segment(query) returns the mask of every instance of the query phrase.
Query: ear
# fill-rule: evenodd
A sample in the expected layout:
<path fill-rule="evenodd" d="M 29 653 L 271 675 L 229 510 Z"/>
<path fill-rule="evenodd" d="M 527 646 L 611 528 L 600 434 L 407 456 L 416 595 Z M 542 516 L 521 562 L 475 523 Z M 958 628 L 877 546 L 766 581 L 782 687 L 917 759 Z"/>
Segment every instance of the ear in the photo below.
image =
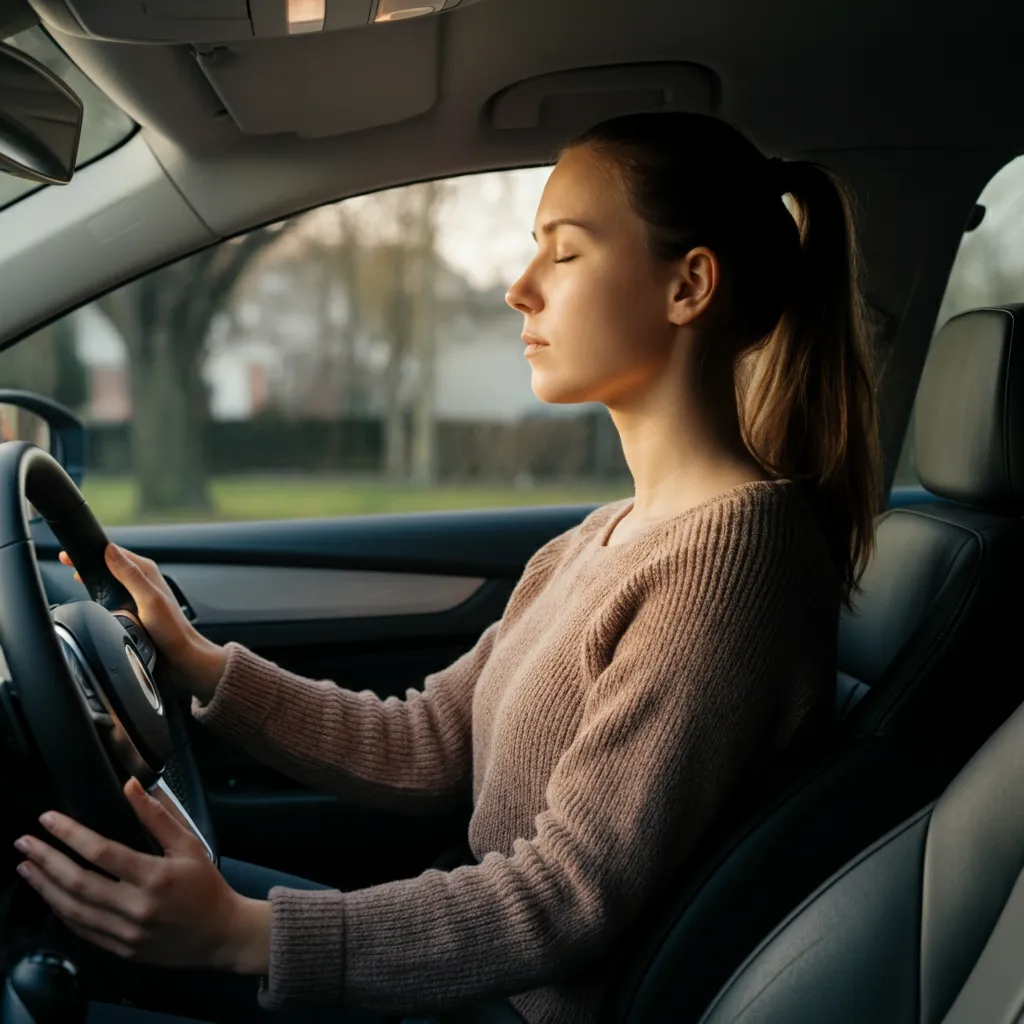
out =
<path fill-rule="evenodd" d="M 678 327 L 692 322 L 707 309 L 720 286 L 720 265 L 714 252 L 706 247 L 699 247 L 692 250 L 675 263 L 669 286 L 668 319 Z"/>

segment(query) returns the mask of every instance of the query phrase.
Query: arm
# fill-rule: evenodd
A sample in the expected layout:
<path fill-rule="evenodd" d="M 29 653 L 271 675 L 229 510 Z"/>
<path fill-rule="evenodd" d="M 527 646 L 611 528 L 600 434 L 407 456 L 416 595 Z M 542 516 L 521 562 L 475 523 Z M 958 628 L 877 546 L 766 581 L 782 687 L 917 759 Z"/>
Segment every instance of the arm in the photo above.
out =
<path fill-rule="evenodd" d="M 437 801 L 442 803 L 468 783 L 471 771 L 471 712 L 473 687 L 488 658 L 500 623 L 494 623 L 483 633 L 473 648 L 446 669 L 428 676 L 422 691 L 410 687 L 404 699 L 393 696 L 382 699 L 369 689 L 354 692 L 327 681 L 315 681 L 292 674 L 235 643 L 228 644 L 227 667 L 208 704 L 193 699 L 193 715 L 274 768 L 317 789 L 380 806 L 407 806 L 420 810 Z"/>
<path fill-rule="evenodd" d="M 428 676 L 422 691 L 410 687 L 403 700 L 393 695 L 382 700 L 371 690 L 352 691 L 328 681 L 314 681 L 292 674 L 235 643 L 227 644 L 227 665 L 208 702 L 193 699 L 193 715 L 271 766 L 312 787 L 371 805 L 421 811 L 442 808 L 454 798 L 468 795 L 472 770 L 472 702 L 475 685 L 489 658 L 501 625 L 513 621 L 548 579 L 572 530 L 543 545 L 530 559 L 509 600 L 502 619 L 485 630 L 474 647 L 446 669 Z"/>
<path fill-rule="evenodd" d="M 479 864 L 444 872 L 429 869 L 419 876 L 353 892 L 302 892 L 279 888 L 271 891 L 271 952 L 268 976 L 261 984 L 260 1003 L 270 1009 L 298 1000 L 337 1001 L 389 1012 L 438 1010 L 483 997 L 527 991 L 565 975 L 599 957 L 629 924 L 665 870 L 684 861 L 756 760 L 784 699 L 783 651 L 795 638 L 784 617 L 793 583 L 782 552 L 768 565 L 748 548 L 735 556 L 757 564 L 717 565 L 713 587 L 650 584 L 609 658 L 589 686 L 578 733 L 552 773 L 533 837 L 516 839 L 511 855 L 489 852 Z M 676 577 L 693 569 L 680 558 L 660 571 Z"/>

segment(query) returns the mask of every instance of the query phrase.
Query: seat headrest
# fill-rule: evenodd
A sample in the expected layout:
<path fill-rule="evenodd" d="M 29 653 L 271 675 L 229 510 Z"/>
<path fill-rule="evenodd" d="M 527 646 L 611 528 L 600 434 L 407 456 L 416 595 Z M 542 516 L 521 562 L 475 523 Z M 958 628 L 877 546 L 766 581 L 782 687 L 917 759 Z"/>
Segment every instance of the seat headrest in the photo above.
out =
<path fill-rule="evenodd" d="M 917 474 L 925 488 L 943 498 L 992 510 L 1018 511 L 1024 504 L 1024 304 L 974 309 L 952 318 L 934 337 L 919 386 L 915 418 L 914 451 Z"/>

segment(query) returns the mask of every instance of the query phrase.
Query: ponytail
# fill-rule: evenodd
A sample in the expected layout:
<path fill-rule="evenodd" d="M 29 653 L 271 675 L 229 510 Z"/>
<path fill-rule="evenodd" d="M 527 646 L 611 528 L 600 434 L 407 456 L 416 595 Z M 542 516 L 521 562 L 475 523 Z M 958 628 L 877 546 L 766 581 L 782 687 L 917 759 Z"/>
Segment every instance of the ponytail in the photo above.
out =
<path fill-rule="evenodd" d="M 792 290 L 777 326 L 751 353 L 745 385 L 740 388 L 741 421 L 749 450 L 771 472 L 805 482 L 832 542 L 842 577 L 844 601 L 848 606 L 874 548 L 874 519 L 879 510 L 881 464 L 868 321 L 860 284 L 860 264 L 849 197 L 840 183 L 826 170 L 813 163 L 769 161 L 780 188 L 792 198 L 791 209 L 800 240 Z"/>
<path fill-rule="evenodd" d="M 840 573 L 843 601 L 848 607 L 874 548 L 874 522 L 880 499 L 880 458 L 873 368 L 850 201 L 838 180 L 816 164 L 768 159 L 731 125 L 703 114 L 664 113 L 627 115 L 597 125 L 570 145 L 590 145 L 616 164 L 635 212 L 646 222 L 651 251 L 658 260 L 678 260 L 700 245 L 714 250 L 731 285 L 727 334 L 731 345 L 714 338 L 708 352 L 722 352 L 733 360 L 741 428 L 746 446 L 768 473 L 800 481 L 814 506 Z"/>

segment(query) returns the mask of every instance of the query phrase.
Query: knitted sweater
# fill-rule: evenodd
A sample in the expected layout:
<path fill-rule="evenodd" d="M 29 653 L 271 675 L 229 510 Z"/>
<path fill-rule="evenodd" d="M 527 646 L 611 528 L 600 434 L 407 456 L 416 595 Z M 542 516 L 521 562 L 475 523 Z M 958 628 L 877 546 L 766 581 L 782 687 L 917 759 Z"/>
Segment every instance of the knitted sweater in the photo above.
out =
<path fill-rule="evenodd" d="M 226 669 L 209 704 L 193 703 L 193 715 L 272 766 L 313 787 L 353 802 L 427 813 L 473 793 L 468 841 L 478 863 L 348 892 L 271 890 L 271 964 L 258 995 L 267 1010 L 303 1002 L 353 1004 L 387 1013 L 430 1013 L 505 995 L 529 1024 L 589 1024 L 596 1019 L 603 994 L 628 951 L 627 930 L 664 875 L 679 868 L 729 800 L 789 742 L 820 726 L 833 700 L 840 583 L 814 516 L 794 482 L 747 483 L 618 543 L 605 543 L 632 501 L 604 505 L 532 556 L 503 613 L 469 652 L 401 698 L 300 678 L 231 643 Z"/>

